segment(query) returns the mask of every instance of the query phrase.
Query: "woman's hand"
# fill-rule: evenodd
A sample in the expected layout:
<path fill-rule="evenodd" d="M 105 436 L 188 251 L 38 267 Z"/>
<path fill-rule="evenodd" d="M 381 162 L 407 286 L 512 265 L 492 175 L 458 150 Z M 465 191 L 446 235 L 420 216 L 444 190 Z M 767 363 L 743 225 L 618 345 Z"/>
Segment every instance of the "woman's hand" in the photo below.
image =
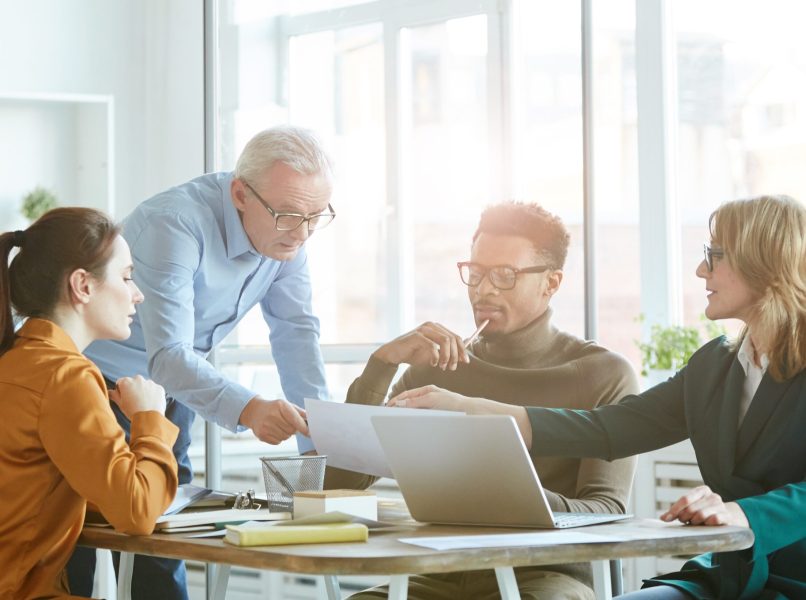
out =
<path fill-rule="evenodd" d="M 715 493 L 706 485 L 695 488 L 681 498 L 670 507 L 668 511 L 661 515 L 661 520 L 668 522 L 676 519 L 684 523 L 694 525 L 729 525 L 743 527 L 749 527 L 749 523 L 740 506 L 734 502 L 725 503 L 719 495 Z"/>
<path fill-rule="evenodd" d="M 130 421 L 135 413 L 143 411 L 157 411 L 164 415 L 166 407 L 165 391 L 161 386 L 152 381 L 138 375 L 134 377 L 123 377 L 116 382 L 116 389 L 109 391 L 109 398 L 116 403 Z"/>
<path fill-rule="evenodd" d="M 464 412 L 470 415 L 496 414 L 501 415 L 508 415 L 514 417 L 527 449 L 532 447 L 532 428 L 525 408 L 481 398 L 468 397 L 431 385 L 405 391 L 389 400 L 386 406 L 426 409 L 431 409 Z"/>
<path fill-rule="evenodd" d="M 490 401 L 479 398 L 472 398 L 431 385 L 405 391 L 392 398 L 387 402 L 387 406 L 455 411 L 464 412 L 468 414 L 482 414 L 486 412 L 483 404 Z"/>

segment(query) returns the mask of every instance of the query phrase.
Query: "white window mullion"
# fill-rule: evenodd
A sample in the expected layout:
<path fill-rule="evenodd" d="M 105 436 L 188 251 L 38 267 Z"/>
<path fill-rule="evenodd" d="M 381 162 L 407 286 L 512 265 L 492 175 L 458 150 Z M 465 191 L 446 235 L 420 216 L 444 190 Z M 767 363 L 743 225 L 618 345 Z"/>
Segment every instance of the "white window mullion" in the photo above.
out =
<path fill-rule="evenodd" d="M 502 0 L 487 8 L 487 36 L 488 40 L 487 67 L 488 136 L 492 169 L 490 183 L 491 202 L 500 202 L 513 198 L 513 185 L 511 151 L 512 147 L 510 131 L 511 99 L 510 89 L 511 75 L 510 63 L 511 55 L 509 49 L 511 45 L 510 10 L 511 0 Z"/>
<path fill-rule="evenodd" d="M 385 19 L 384 24 L 385 119 L 386 123 L 387 239 L 386 251 L 387 261 L 388 335 L 393 338 L 414 324 L 414 299 L 413 246 L 411 242 L 411 223 L 410 214 L 402 200 L 404 193 L 404 181 L 401 174 L 405 172 L 403 161 L 406 154 L 406 125 L 410 120 L 405 99 L 410 97 L 410 77 L 402 72 L 401 46 L 405 44 L 405 32 L 401 31 L 401 25 L 392 19 Z"/>
<path fill-rule="evenodd" d="M 680 232 L 676 188 L 676 142 L 677 120 L 676 69 L 674 34 L 671 19 L 672 2 L 665 0 L 636 0 L 636 66 L 638 133 L 641 277 L 641 309 L 645 317 L 643 335 L 647 336 L 651 324 L 678 324 L 682 322 L 680 257 Z"/>

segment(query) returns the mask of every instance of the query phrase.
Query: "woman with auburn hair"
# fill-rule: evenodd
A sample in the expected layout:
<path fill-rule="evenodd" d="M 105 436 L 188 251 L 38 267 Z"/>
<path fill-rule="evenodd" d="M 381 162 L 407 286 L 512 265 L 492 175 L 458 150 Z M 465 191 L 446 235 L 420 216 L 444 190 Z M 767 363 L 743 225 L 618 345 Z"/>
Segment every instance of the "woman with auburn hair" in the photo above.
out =
<path fill-rule="evenodd" d="M 82 528 L 87 501 L 93 503 L 117 530 L 135 535 L 151 533 L 156 521 L 174 497 L 177 485 L 177 466 L 171 449 L 178 429 L 164 417 L 165 401 L 163 388 L 141 377 L 119 379 L 116 390 L 108 392 L 99 369 L 80 353 L 95 339 L 126 339 L 132 314 L 144 297 L 131 279 L 132 263 L 129 250 L 116 225 L 100 211 L 83 208 L 59 208 L 46 213 L 26 230 L 0 234 L 0 499 L 0 598 L 28 599 L 66 597 L 69 593 L 63 571 Z M 132 421 L 131 441 L 128 445 L 109 404 L 110 397 Z M 28 319 L 15 334 L 12 313 Z M 14 247 L 20 248 L 9 265 L 9 257 Z"/>
<path fill-rule="evenodd" d="M 806 374 L 806 208 L 788 196 L 763 196 L 723 204 L 710 217 L 711 243 L 695 273 L 705 281 L 708 303 L 705 313 L 709 319 L 739 318 L 746 324 L 737 341 L 731 343 L 723 336 L 707 343 L 692 356 L 687 365 L 667 381 L 615 404 L 588 411 L 517 407 L 478 398 L 468 398 L 433 387 L 408 391 L 391 400 L 390 405 L 461 410 L 474 414 L 508 414 L 514 416 L 530 452 L 535 455 L 595 457 L 611 460 L 664 447 L 691 438 L 705 484 L 682 496 L 661 516 L 662 520 L 702 525 L 731 525 L 752 528 L 755 544 L 747 550 L 702 555 L 687 562 L 681 571 L 645 581 L 644 589 L 621 597 L 636 600 L 790 598 L 806 598 Z"/>

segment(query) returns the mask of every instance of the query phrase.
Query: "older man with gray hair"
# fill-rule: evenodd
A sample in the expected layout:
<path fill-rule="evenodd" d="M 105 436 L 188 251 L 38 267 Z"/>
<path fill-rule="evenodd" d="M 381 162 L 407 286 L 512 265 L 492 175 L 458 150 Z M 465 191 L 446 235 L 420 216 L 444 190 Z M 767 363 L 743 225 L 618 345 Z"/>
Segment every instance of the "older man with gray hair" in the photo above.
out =
<path fill-rule="evenodd" d="M 191 482 L 193 472 L 187 455 L 194 412 L 234 432 L 249 428 L 261 440 L 275 445 L 295 434 L 308 434 L 302 403 L 305 397 L 327 399 L 324 367 L 319 345 L 319 322 L 312 312 L 310 280 L 304 244 L 313 232 L 329 224 L 336 215 L 330 203 L 332 183 L 331 163 L 316 137 L 308 130 L 282 125 L 256 134 L 245 146 L 234 171 L 207 174 L 156 195 L 139 205 L 123 222 L 123 234 L 131 249 L 134 265 L 133 278 L 146 297 L 131 325 L 132 335 L 125 341 L 100 341 L 87 348 L 86 355 L 98 365 L 111 386 L 120 377 L 141 374 L 164 386 L 169 399 L 166 416 L 181 429 L 174 450 L 179 466 L 179 483 Z M 270 330 L 269 339 L 286 399 L 267 399 L 222 375 L 205 358 L 255 304 L 259 304 Z M 131 597 L 178 599 L 187 598 L 184 564 L 180 561 L 136 556 Z M 73 594 L 91 594 L 92 556 L 79 561 L 78 551 L 68 567 Z M 310 439 L 298 435 L 300 453 L 312 450 Z M 128 433 L 130 424 L 113 403 L 120 423 Z"/>

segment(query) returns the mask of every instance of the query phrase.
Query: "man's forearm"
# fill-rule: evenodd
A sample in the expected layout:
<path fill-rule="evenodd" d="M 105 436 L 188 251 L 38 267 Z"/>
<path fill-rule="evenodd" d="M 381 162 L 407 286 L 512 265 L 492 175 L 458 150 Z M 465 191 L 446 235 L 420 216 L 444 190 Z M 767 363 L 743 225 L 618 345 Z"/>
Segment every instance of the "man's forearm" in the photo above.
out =
<path fill-rule="evenodd" d="M 255 396 L 254 392 L 226 378 L 206 360 L 185 347 L 176 346 L 159 351 L 151 360 L 149 366 L 149 375 L 166 389 L 166 394 L 189 407 L 205 419 L 234 432 L 240 431 L 239 422 L 242 411 L 250 399 Z"/>

